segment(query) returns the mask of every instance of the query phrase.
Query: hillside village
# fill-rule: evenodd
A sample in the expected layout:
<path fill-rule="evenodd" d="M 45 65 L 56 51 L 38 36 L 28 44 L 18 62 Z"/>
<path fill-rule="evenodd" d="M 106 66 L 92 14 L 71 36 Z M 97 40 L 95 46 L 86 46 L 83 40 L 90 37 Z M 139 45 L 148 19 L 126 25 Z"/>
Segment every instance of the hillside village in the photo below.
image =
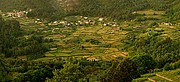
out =
<path fill-rule="evenodd" d="M 179 0 L 129 0 L 131 1 L 123 0 L 49 0 L 12 0 L 14 1 L 6 0 L 0 0 L 0 68 L 0 82 L 179 82 L 180 72 L 180 35 L 179 4 Z"/>
<path fill-rule="evenodd" d="M 22 11 L 14 10 L 11 12 L 9 12 L 3 13 L 1 10 L 2 16 L 13 17 L 14 18 L 19 17 L 17 18 L 27 17 L 27 14 L 33 10 L 31 9 L 27 10 L 29 11 Z"/>

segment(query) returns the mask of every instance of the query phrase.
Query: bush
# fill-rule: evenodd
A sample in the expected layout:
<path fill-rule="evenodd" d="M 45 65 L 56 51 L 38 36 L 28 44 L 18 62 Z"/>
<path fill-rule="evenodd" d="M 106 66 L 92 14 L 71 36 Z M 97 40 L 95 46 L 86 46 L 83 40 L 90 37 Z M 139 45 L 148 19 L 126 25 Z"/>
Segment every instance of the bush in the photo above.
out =
<path fill-rule="evenodd" d="M 176 62 L 171 64 L 174 70 L 175 69 L 180 68 L 180 60 Z"/>
<path fill-rule="evenodd" d="M 151 28 L 155 27 L 159 27 L 159 24 L 157 22 L 153 22 L 149 24 L 148 27 Z"/>
<path fill-rule="evenodd" d="M 174 70 L 180 68 L 180 59 L 179 61 L 172 63 L 166 63 L 164 67 L 162 68 L 165 70 Z"/>
<path fill-rule="evenodd" d="M 137 55 L 133 57 L 132 56 L 133 63 L 134 61 L 137 65 L 138 70 L 140 74 L 146 73 L 149 72 L 147 71 L 156 67 L 156 63 L 154 59 L 149 55 Z"/>
<path fill-rule="evenodd" d="M 138 22 L 145 21 L 148 19 L 144 17 L 139 17 L 134 20 Z"/>
<path fill-rule="evenodd" d="M 132 59 L 127 58 L 125 59 L 124 59 L 118 64 L 116 65 L 115 63 L 108 71 L 107 69 L 107 73 L 103 76 L 102 76 L 100 80 L 103 82 L 130 82 L 135 78 L 140 77 L 140 73 L 139 75 L 137 68 L 136 63 L 131 60 Z"/>
<path fill-rule="evenodd" d="M 173 69 L 171 65 L 168 63 L 162 68 L 167 71 L 168 70 L 172 70 Z"/>

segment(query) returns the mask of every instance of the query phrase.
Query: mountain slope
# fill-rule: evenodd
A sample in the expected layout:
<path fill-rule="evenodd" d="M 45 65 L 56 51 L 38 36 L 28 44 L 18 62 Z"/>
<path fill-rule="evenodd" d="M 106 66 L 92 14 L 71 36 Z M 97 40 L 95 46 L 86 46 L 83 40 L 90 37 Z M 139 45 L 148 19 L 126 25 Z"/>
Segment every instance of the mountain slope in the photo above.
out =
<path fill-rule="evenodd" d="M 180 12 L 179 11 L 179 0 L 171 1 L 173 0 L 78 0 L 73 0 L 73 4 L 72 2 L 67 0 L 68 1 L 50 0 L 52 1 L 46 0 L 25 0 L 27 1 L 21 0 L 12 0 L 14 1 L 8 0 L 0 0 L 0 10 L 4 11 L 21 10 L 34 9 L 34 10 L 30 15 L 31 17 L 35 17 L 48 18 L 55 19 L 55 18 L 64 16 L 69 15 L 76 15 L 91 16 L 107 17 L 119 19 L 131 19 L 135 17 L 135 15 L 132 15 L 132 12 L 140 10 L 152 9 L 155 10 L 165 10 L 169 9 L 168 12 L 168 13 L 172 20 L 173 19 L 178 19 L 179 17 Z M 76 3 L 76 1 L 77 1 L 78 5 L 79 6 L 75 5 L 77 6 L 71 5 Z M 75 9 L 77 10 L 72 10 Z"/>
<path fill-rule="evenodd" d="M 179 20 L 180 18 L 180 8 L 179 10 L 180 6 L 180 1 L 178 0 L 173 1 L 170 5 L 171 5 L 171 7 L 167 12 L 171 20 Z"/>

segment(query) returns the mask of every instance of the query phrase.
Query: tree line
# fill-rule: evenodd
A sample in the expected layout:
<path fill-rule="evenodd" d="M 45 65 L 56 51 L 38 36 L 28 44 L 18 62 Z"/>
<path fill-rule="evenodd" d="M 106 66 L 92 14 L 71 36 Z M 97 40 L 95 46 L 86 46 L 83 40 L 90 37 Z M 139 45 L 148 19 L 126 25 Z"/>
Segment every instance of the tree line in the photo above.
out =
<path fill-rule="evenodd" d="M 66 16 L 73 15 L 91 16 L 98 17 L 108 17 L 114 19 L 122 19 L 129 20 L 135 18 L 136 14 L 132 14 L 132 12 L 140 10 L 150 9 L 157 10 L 163 10 L 168 11 L 166 12 L 170 14 L 168 16 L 172 19 L 177 19 L 179 11 L 178 9 L 179 4 L 178 0 L 174 1 L 170 0 L 129 0 L 80 0 L 80 4 L 77 8 L 77 4 L 74 8 L 74 10 L 68 11 L 68 12 L 64 10 L 56 0 L 49 1 L 47 0 L 25 0 L 27 1 L 21 0 L 16 0 L 12 1 L 6 0 L 7 1 L 2 0 L 0 4 L 0 9 L 4 11 L 11 11 L 15 9 L 16 10 L 22 10 L 33 9 L 33 11 L 29 13 L 28 12 L 28 17 L 36 17 L 45 19 L 50 20 L 55 20 L 60 19 Z"/>
<path fill-rule="evenodd" d="M 44 40 L 42 36 L 35 35 L 35 34 L 31 36 L 28 37 L 30 38 L 26 38 L 25 35 L 26 35 L 25 31 L 21 28 L 20 29 L 20 25 L 19 21 L 15 20 L 4 20 L 1 15 L 0 18 L 0 38 L 1 36 L 0 41 L 0 52 L 1 54 L 5 54 L 5 57 L 15 57 L 25 55 L 32 55 L 36 56 L 37 55 L 42 54 L 48 50 L 48 47 L 43 44 Z"/>

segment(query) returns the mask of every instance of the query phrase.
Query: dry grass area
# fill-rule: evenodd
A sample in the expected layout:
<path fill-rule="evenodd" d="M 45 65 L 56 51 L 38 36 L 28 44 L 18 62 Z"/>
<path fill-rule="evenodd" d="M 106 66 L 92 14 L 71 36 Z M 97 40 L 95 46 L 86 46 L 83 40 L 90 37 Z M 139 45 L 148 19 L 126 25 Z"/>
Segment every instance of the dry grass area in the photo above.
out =
<path fill-rule="evenodd" d="M 159 14 L 159 15 L 162 14 L 160 15 L 165 14 L 165 11 L 158 11 L 150 10 L 146 10 L 144 11 L 136 11 L 136 13 L 141 14 L 146 14 L 148 15 Z"/>

